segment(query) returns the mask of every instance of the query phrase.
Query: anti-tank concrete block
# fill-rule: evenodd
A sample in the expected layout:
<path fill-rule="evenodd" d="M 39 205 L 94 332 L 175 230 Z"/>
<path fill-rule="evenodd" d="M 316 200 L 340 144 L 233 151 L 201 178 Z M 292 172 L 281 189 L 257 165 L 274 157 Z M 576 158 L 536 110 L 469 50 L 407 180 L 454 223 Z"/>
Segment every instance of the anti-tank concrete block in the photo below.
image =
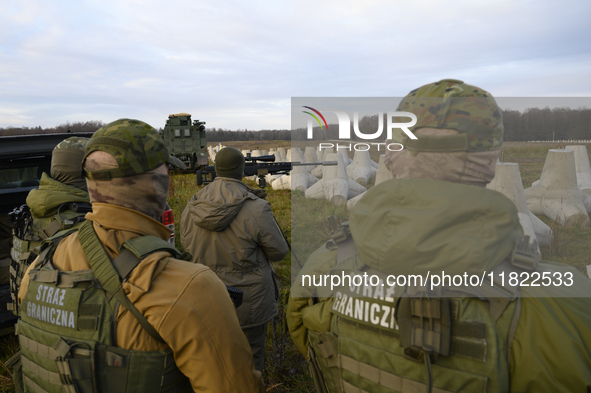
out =
<path fill-rule="evenodd" d="M 341 155 L 337 153 L 337 154 L 327 156 L 327 161 L 338 161 L 338 166 L 328 166 L 325 168 L 323 177 L 325 198 L 331 203 L 335 205 L 344 205 L 348 199 L 349 189 L 349 184 L 343 159 Z"/>
<path fill-rule="evenodd" d="M 582 227 L 589 227 L 589 217 L 583 199 L 582 194 L 577 185 L 574 156 L 574 151 L 568 150 L 549 149 L 539 183 L 525 190 L 526 197 L 529 210 L 535 214 L 543 214 L 562 225 L 578 225 Z"/>
<path fill-rule="evenodd" d="M 272 189 L 277 190 L 291 190 L 291 176 L 289 175 L 283 175 L 271 183 Z"/>
<path fill-rule="evenodd" d="M 519 219 L 525 235 L 529 237 L 533 242 L 535 239 L 535 246 L 539 252 L 538 244 L 542 244 L 536 231 L 536 225 L 532 222 L 531 213 L 528 208 L 518 164 L 514 163 L 501 163 L 499 161 L 496 165 L 495 176 L 491 182 L 486 187 L 501 193 L 512 201 L 517 207 Z M 551 234 L 551 229 L 540 221 L 545 228 L 539 229 L 542 240 L 548 237 L 546 233 L 548 230 Z"/>
<path fill-rule="evenodd" d="M 281 147 L 282 148 L 278 148 L 277 151 L 281 157 L 281 162 L 285 162 L 286 160 L 286 154 L 285 149 Z"/>
<path fill-rule="evenodd" d="M 347 166 L 347 173 L 348 177 L 354 180 L 360 184 L 367 184 L 372 174 L 371 157 L 370 159 L 369 151 L 356 151 L 353 160 L 351 164 Z"/>
<path fill-rule="evenodd" d="M 551 228 L 547 225 L 534 214 L 530 211 L 529 215 L 534 228 L 534 231 L 539 245 L 542 246 L 551 244 L 554 238 L 553 232 Z"/>
<path fill-rule="evenodd" d="M 564 148 L 567 150 L 573 150 L 575 159 L 575 166 L 576 170 L 577 184 L 579 188 L 586 193 L 591 196 L 591 166 L 588 153 L 586 146 L 582 145 L 568 145 Z"/>
<path fill-rule="evenodd" d="M 323 177 L 324 170 L 325 166 L 318 166 L 318 167 L 314 169 L 311 173 L 316 177 L 320 179 Z M 325 158 L 328 157 L 328 154 L 334 154 L 334 150 L 332 147 L 327 149 L 322 149 L 322 159 L 319 160 L 321 161 L 329 161 Z"/>
<path fill-rule="evenodd" d="M 349 188 L 349 192 L 348 199 L 355 197 L 367 191 L 367 189 L 362 185 L 358 183 L 350 178 L 348 178 Z"/>
<path fill-rule="evenodd" d="M 294 166 L 290 174 L 291 178 L 291 190 L 298 190 L 304 192 L 308 187 L 308 171 L 306 166 Z M 292 149 L 292 156 L 293 162 L 305 163 L 304 154 L 300 149 Z"/>

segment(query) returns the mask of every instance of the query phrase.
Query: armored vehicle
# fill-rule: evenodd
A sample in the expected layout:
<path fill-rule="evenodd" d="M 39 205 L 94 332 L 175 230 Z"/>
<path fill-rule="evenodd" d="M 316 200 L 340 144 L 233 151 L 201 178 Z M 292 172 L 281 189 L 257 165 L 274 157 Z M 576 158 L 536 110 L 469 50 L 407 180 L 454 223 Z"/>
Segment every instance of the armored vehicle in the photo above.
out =
<path fill-rule="evenodd" d="M 184 162 L 188 169 L 194 170 L 208 165 L 208 157 L 205 127 L 205 123 L 198 120 L 191 121 L 191 115 L 186 113 L 181 113 L 177 114 L 170 114 L 162 133 L 162 137 L 170 153 Z"/>

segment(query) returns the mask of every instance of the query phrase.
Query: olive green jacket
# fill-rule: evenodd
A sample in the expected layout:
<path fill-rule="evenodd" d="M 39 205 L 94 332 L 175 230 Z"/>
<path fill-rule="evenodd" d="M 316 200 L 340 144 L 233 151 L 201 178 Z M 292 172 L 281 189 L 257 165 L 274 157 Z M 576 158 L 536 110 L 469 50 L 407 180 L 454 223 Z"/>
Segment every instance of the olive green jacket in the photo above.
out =
<path fill-rule="evenodd" d="M 287 244 L 273 216 L 269 203 L 253 194 L 252 189 L 242 182 L 231 178 L 217 177 L 213 182 L 198 192 L 191 198 L 183 212 L 181 220 L 181 241 L 184 249 L 192 254 L 195 262 L 201 263 L 211 268 L 226 285 L 238 288 L 244 291 L 243 303 L 237 310 L 241 327 L 246 328 L 266 323 L 277 314 L 277 301 L 279 294 L 279 285 L 278 278 L 270 262 L 281 261 L 288 252 Z"/>
<path fill-rule="evenodd" d="M 29 207 L 34 218 L 44 218 L 52 216 L 56 214 L 60 205 L 73 202 L 82 202 L 89 203 L 89 196 L 87 192 L 73 186 L 67 185 L 53 179 L 45 173 L 43 173 L 40 182 L 39 188 L 30 191 L 27 197 L 26 202 Z"/>
<path fill-rule="evenodd" d="M 356 205 L 349 217 L 351 232 L 362 263 L 384 274 L 401 275 L 435 273 L 479 275 L 485 270 L 488 274 L 514 250 L 516 240 L 523 235 L 514 204 L 500 193 L 486 189 L 447 182 L 419 179 L 393 179 L 371 189 Z M 509 362 L 511 391 L 581 391 L 591 384 L 591 301 L 591 282 L 573 267 L 563 264 L 543 261 L 539 263 L 538 270 L 564 274 L 568 272 L 573 274 L 575 286 L 523 286 L 519 289 L 521 296 L 521 314 L 514 338 L 510 344 Z M 328 274 L 337 262 L 337 251 L 329 249 L 323 245 L 311 255 L 293 285 L 286 312 L 290 333 L 299 350 L 307 357 L 309 341 L 308 330 L 319 332 L 329 331 L 332 317 L 331 308 L 333 299 L 328 291 L 299 285 L 303 274 Z M 317 296 L 318 300 L 313 306 L 308 297 Z"/>

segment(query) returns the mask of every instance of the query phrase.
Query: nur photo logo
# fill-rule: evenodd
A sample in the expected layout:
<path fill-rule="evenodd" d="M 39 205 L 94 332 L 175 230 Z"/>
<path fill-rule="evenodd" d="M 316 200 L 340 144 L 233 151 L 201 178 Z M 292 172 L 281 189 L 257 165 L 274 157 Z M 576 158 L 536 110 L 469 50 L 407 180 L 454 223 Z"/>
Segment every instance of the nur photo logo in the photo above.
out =
<path fill-rule="evenodd" d="M 386 119 L 386 138 L 382 136 L 384 129 L 384 116 L 383 112 L 378 112 L 378 126 L 377 131 L 370 133 L 362 133 L 359 126 L 359 112 L 353 111 L 353 123 L 346 111 L 335 109 L 323 109 L 321 111 L 309 106 L 301 106 L 307 110 L 301 111 L 311 117 L 308 121 L 307 126 L 307 139 L 313 139 L 314 130 L 315 124 L 312 119 L 316 120 L 321 129 L 329 129 L 326 119 L 322 112 L 336 115 L 338 122 L 338 139 L 349 141 L 351 138 L 351 123 L 353 126 L 354 135 L 358 138 L 364 140 L 374 140 L 381 139 L 392 140 L 392 129 L 400 129 L 411 139 L 419 139 L 408 129 L 416 124 L 418 118 L 413 113 L 400 111 L 387 112 Z M 350 150 L 363 151 L 371 149 L 369 143 L 356 143 L 345 146 Z M 389 151 L 400 151 L 405 147 L 399 143 L 391 143 L 385 146 Z M 335 147 L 334 143 L 319 143 L 319 150 Z M 410 118 L 409 122 L 399 122 L 394 120 L 398 118 Z M 375 143 L 374 141 L 373 145 L 377 145 L 379 152 L 379 147 L 386 143 Z M 343 145 L 336 145 L 337 151 Z"/>

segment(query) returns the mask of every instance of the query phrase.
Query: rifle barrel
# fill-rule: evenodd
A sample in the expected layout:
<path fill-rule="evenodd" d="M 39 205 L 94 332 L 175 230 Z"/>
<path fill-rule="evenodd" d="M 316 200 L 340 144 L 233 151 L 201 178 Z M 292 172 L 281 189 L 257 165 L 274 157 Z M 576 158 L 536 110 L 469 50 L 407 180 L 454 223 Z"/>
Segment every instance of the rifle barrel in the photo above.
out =
<path fill-rule="evenodd" d="M 333 166 L 338 165 L 338 161 L 325 161 L 323 162 L 304 163 L 296 162 L 295 162 L 290 163 L 294 166 L 301 166 L 316 165 Z"/>

